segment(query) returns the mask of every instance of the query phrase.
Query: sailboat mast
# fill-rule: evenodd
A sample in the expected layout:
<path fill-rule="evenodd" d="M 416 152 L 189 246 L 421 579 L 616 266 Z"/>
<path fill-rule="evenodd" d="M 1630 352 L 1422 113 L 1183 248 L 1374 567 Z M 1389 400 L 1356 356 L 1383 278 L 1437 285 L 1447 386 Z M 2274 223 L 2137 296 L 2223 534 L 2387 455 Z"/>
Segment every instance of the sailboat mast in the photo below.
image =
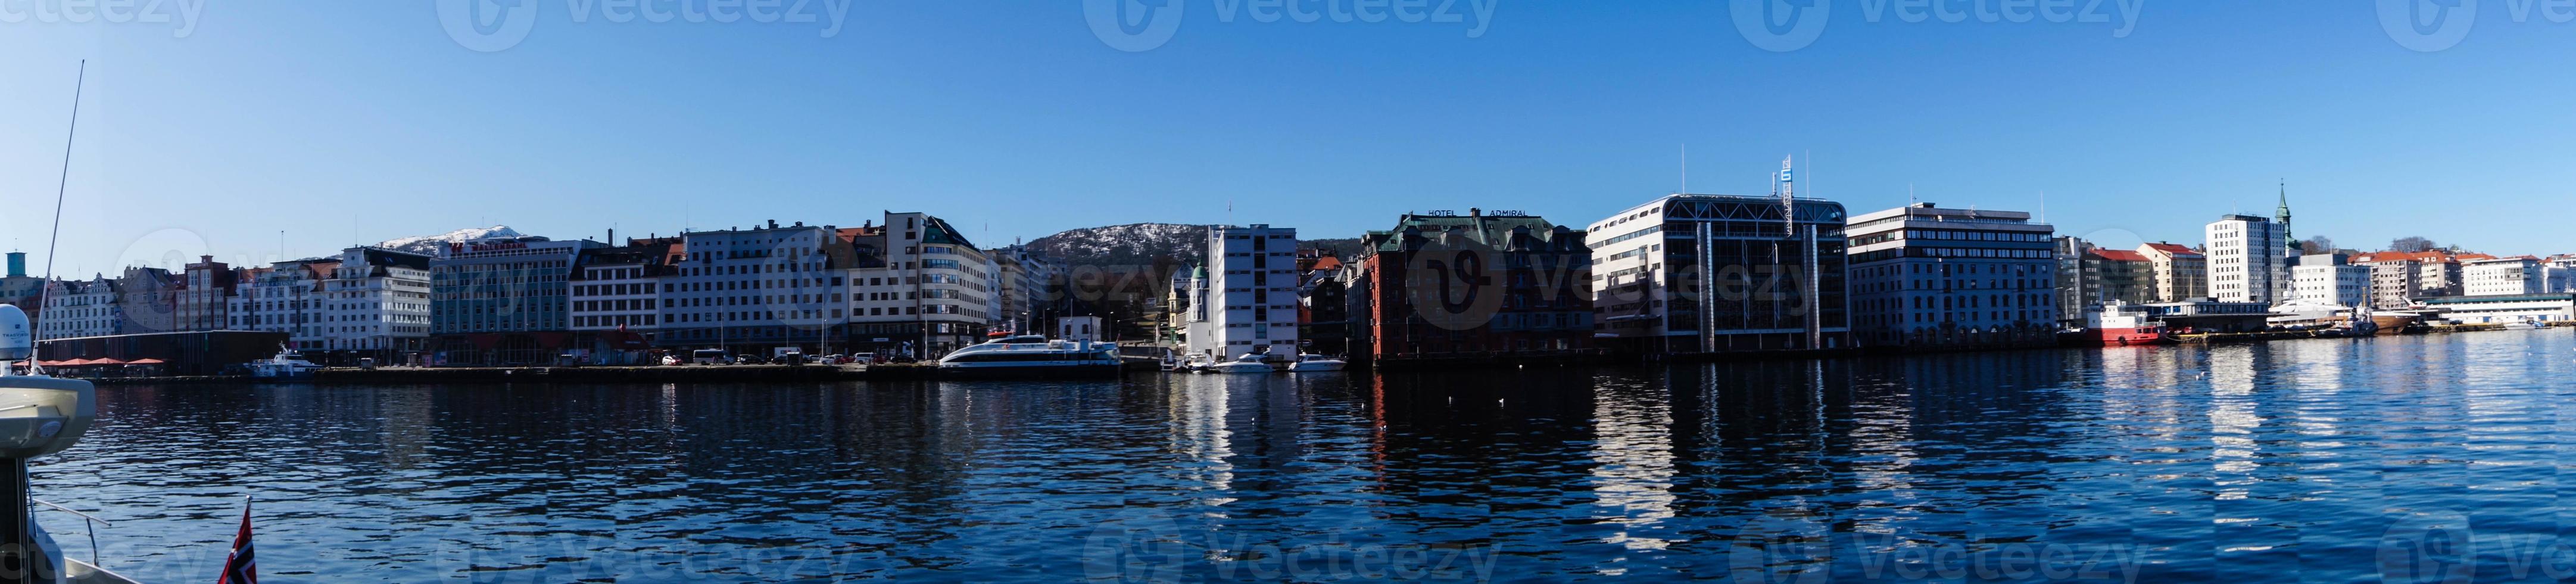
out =
<path fill-rule="evenodd" d="M 80 100 L 85 81 L 86 59 L 80 62 L 76 78 L 75 93 L 62 164 L 58 180 L 57 203 L 49 236 L 44 280 L 39 281 L 38 314 L 41 319 L 54 282 L 54 264 L 58 247 L 60 222 L 67 188 L 68 174 L 76 132 Z M 34 374 L 36 367 L 32 359 L 29 364 L 29 373 Z M 43 335 L 38 334 L 36 338 L 41 339 Z"/>

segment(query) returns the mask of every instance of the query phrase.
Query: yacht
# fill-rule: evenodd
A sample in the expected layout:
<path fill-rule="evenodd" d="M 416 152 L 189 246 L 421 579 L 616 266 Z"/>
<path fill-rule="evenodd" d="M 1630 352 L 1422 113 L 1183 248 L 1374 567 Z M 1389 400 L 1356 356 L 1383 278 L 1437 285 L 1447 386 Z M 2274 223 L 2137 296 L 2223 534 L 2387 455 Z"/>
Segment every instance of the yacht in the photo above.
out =
<path fill-rule="evenodd" d="M 1347 362 L 1343 360 L 1315 354 L 1299 354 L 1296 360 L 1289 368 L 1289 372 L 1324 372 L 1341 371 L 1346 368 Z"/>
<path fill-rule="evenodd" d="M 0 304 L 0 471 L 15 488 L 0 489 L 0 507 L 18 515 L 12 522 L 24 530 L 0 530 L 0 547 L 33 550 L 27 557 L 33 577 L 23 580 L 29 582 L 132 584 L 132 580 L 89 563 L 67 558 L 55 540 L 34 520 L 32 500 L 26 491 L 28 459 L 61 451 L 77 443 L 94 421 L 96 402 L 93 385 L 85 380 L 48 377 L 31 367 L 28 375 L 10 375 L 10 363 L 33 361 L 34 349 L 25 312 L 15 306 Z"/>
<path fill-rule="evenodd" d="M 324 368 L 307 360 L 298 353 L 282 347 L 280 352 L 267 359 L 246 364 L 252 377 L 258 379 L 304 379 L 312 377 L 314 372 Z"/>
<path fill-rule="evenodd" d="M 986 374 L 1041 374 L 1114 373 L 1119 371 L 1122 364 L 1114 345 L 1089 341 L 1052 340 L 1040 335 L 1024 335 L 1000 338 L 954 351 L 939 360 L 936 365 L 944 372 Z"/>
<path fill-rule="evenodd" d="M 2518 320 L 2502 324 L 2501 330 L 2539 330 L 2545 326 L 2537 322 L 2528 320 Z"/>
<path fill-rule="evenodd" d="M 1265 362 L 1263 354 L 1247 353 L 1230 361 L 1205 365 L 1200 370 L 1208 373 L 1231 374 L 1270 373 L 1278 370 L 1272 364 Z"/>

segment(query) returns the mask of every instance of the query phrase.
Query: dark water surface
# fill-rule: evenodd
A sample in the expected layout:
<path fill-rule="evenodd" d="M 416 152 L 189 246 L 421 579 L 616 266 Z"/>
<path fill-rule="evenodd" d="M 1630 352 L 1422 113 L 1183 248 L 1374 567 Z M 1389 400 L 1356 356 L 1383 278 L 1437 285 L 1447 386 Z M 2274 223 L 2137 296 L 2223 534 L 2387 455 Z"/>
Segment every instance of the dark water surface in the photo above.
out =
<path fill-rule="evenodd" d="M 82 444 L 37 466 L 37 496 L 113 520 L 97 534 L 106 565 L 152 583 L 212 581 L 246 494 L 256 498 L 261 572 L 279 582 L 829 581 L 892 578 L 941 581 L 1208 580 L 1715 578 L 1755 581 L 2134 579 L 2138 581 L 2536 581 L 2576 575 L 2569 467 L 2576 429 L 2576 339 L 2556 330 L 2237 346 L 1993 353 L 1831 361 L 1387 375 L 1131 376 L 1121 382 L 952 382 L 784 385 L 173 386 L 100 388 L 100 422 Z M 76 558 L 90 553 L 76 517 L 48 510 L 38 516 Z"/>

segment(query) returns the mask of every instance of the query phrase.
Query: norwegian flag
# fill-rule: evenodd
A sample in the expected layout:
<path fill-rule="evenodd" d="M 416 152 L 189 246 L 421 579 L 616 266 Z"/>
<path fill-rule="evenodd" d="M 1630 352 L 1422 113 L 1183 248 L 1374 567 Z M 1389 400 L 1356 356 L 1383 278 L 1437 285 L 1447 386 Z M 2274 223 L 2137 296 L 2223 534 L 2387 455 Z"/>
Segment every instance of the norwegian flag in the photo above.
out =
<path fill-rule="evenodd" d="M 217 584 L 257 584 L 256 570 L 252 540 L 252 530 L 250 516 L 250 503 L 246 500 L 244 513 L 234 542 Z"/>

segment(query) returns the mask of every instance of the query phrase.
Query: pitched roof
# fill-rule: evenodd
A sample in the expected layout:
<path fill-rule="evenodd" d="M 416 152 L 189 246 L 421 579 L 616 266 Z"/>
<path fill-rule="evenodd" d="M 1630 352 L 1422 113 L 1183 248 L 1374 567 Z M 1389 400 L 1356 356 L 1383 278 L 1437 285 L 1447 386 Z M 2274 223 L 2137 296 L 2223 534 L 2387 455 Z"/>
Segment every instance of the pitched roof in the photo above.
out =
<path fill-rule="evenodd" d="M 2095 249 L 2087 252 L 2091 255 L 2104 259 L 2116 261 L 2139 262 L 2146 262 L 2151 260 L 2144 255 L 2136 251 L 2108 249 Z"/>
<path fill-rule="evenodd" d="M 2144 244 L 2143 247 L 2150 248 L 2173 256 L 2201 256 L 2202 254 L 2186 246 L 2169 243 L 2158 242 Z"/>

